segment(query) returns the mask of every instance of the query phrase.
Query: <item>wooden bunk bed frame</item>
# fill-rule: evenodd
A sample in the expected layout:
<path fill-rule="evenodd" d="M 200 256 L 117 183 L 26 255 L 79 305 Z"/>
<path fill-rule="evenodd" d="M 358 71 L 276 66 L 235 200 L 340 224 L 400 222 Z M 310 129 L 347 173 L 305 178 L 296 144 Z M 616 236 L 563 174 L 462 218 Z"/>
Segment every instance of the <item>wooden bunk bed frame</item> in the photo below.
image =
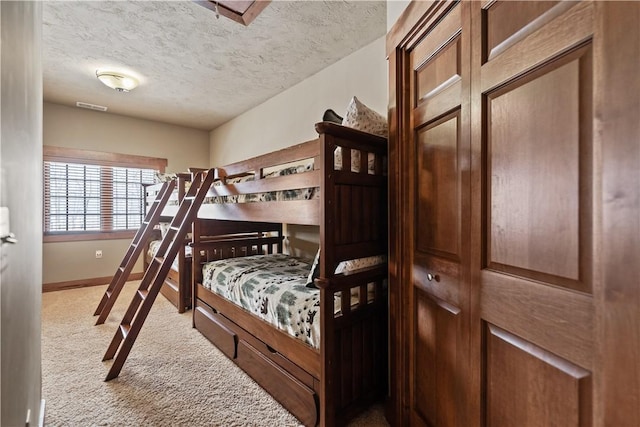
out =
<path fill-rule="evenodd" d="M 160 291 L 178 310 L 180 314 L 191 308 L 192 300 L 191 292 L 192 286 L 192 275 L 191 256 L 187 256 L 184 247 L 179 250 L 177 255 L 178 271 L 170 269 Z M 159 222 L 171 222 L 179 204 L 183 199 L 186 193 L 186 184 L 192 181 L 194 174 L 203 170 L 201 169 L 189 169 L 189 173 L 176 173 L 176 188 L 170 197 L 169 202 L 162 211 Z M 146 271 L 153 257 L 149 255 L 149 246 L 152 241 L 162 239 L 160 230 L 154 230 L 150 239 L 146 242 L 143 259 L 144 271 Z M 145 192 L 146 208 L 148 209 L 153 202 L 163 183 L 145 185 Z M 190 239 L 185 241 L 185 246 L 189 243 Z"/>
<path fill-rule="evenodd" d="M 328 426 L 343 424 L 387 392 L 387 264 L 383 264 L 343 274 L 334 273 L 340 261 L 387 254 L 387 178 L 384 172 L 387 154 L 387 139 L 330 123 L 323 122 L 316 125 L 319 138 L 292 147 L 217 169 L 222 185 L 210 187 L 210 195 L 238 195 L 317 187 L 321 197 L 308 200 L 259 202 L 231 204 L 202 204 L 193 225 L 193 325 L 304 424 Z M 320 348 L 316 349 L 277 329 L 202 285 L 202 265 L 209 260 L 282 251 L 282 223 L 320 225 L 320 273 L 314 284 L 320 289 Z M 314 158 L 314 169 L 308 172 L 261 180 L 264 168 Z M 241 176 L 254 172 L 256 180 L 224 186 L 226 178 Z M 360 152 L 360 173 L 348 170 L 354 151 Z M 341 146 L 343 170 L 334 169 L 334 151 Z M 334 295 L 340 293 L 340 313 L 334 314 Z M 368 172 L 368 153 L 373 154 L 373 173 Z M 360 300 L 354 306 L 350 296 L 356 289 Z M 220 236 L 212 241 L 212 235 Z"/>

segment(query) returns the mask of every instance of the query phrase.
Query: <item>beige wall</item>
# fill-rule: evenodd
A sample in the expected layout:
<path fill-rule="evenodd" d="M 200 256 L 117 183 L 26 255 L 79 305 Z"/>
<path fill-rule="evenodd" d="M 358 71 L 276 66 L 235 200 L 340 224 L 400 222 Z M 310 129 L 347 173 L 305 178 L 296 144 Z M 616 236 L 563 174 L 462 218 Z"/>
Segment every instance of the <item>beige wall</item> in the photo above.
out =
<path fill-rule="evenodd" d="M 324 110 L 331 108 L 342 117 L 352 96 L 356 96 L 366 105 L 384 115 L 387 110 L 388 86 L 387 63 L 385 55 L 385 37 L 381 37 L 368 45 L 307 79 L 210 132 L 210 162 L 212 166 L 227 164 L 290 146 L 317 137 L 313 124 L 321 121 Z M 286 232 L 289 238 L 286 242 L 292 254 L 309 258 L 314 256 L 319 243 L 318 227 L 288 225 Z"/>
<path fill-rule="evenodd" d="M 167 172 L 185 171 L 189 167 L 208 167 L 209 151 L 209 132 L 178 126 L 105 113 L 79 109 L 45 102 L 43 122 L 43 144 L 48 145 L 164 158 L 168 159 Z M 55 243 L 45 243 L 43 247 L 43 283 L 51 283 L 112 276 L 120 263 L 130 243 L 130 239 Z M 103 251 L 103 258 L 96 260 L 94 252 L 99 249 Z M 142 272 L 142 264 L 140 260 L 133 271 Z"/>
<path fill-rule="evenodd" d="M 209 149 L 208 132 L 190 128 L 134 118 L 44 102 L 43 143 L 47 145 L 164 158 L 168 159 L 167 172 L 183 172 L 189 167 L 208 167 Z"/>
<path fill-rule="evenodd" d="M 357 96 L 364 104 L 386 116 L 387 106 L 387 65 L 385 55 L 385 38 L 381 37 L 370 44 L 307 79 L 210 132 L 210 162 L 214 167 L 245 159 L 299 143 L 317 137 L 313 125 L 320 121 L 325 110 L 331 108 L 342 116 L 352 96 Z"/>
<path fill-rule="evenodd" d="M 410 1 L 404 0 L 387 0 L 387 32 L 391 29 L 397 20 L 398 18 L 410 3 Z"/>

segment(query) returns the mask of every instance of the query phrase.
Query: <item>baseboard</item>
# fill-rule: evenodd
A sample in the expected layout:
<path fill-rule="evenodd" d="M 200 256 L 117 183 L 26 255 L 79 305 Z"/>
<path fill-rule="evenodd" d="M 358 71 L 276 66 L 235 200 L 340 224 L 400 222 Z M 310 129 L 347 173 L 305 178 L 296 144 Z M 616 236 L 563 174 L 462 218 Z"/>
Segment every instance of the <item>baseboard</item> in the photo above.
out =
<path fill-rule="evenodd" d="M 107 276 L 105 277 L 101 277 L 69 281 L 50 283 L 46 283 L 42 285 L 42 291 L 47 292 L 78 288 L 89 287 L 109 284 L 113 276 Z M 128 280 L 140 280 L 143 276 L 143 271 L 138 273 L 131 273 Z"/>

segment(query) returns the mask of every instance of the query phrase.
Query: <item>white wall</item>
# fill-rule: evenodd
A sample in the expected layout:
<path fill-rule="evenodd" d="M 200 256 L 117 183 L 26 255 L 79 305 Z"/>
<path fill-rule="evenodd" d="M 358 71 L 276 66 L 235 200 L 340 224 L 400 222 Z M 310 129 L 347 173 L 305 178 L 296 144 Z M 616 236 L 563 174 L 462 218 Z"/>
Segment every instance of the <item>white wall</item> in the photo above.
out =
<path fill-rule="evenodd" d="M 385 55 L 385 37 L 381 37 L 363 48 L 236 118 L 210 132 L 210 162 L 212 166 L 220 166 L 290 146 L 317 137 L 313 125 L 321 120 L 325 109 L 332 108 L 337 113 L 342 116 L 352 96 L 357 96 L 364 104 L 386 116 L 387 106 L 387 65 Z"/>
<path fill-rule="evenodd" d="M 188 167 L 208 167 L 209 151 L 209 133 L 205 131 L 162 123 L 48 103 L 44 103 L 43 134 L 43 141 L 45 145 L 164 158 L 168 159 L 167 172 L 177 172 L 186 171 Z M 43 247 L 43 280 L 45 284 L 112 276 L 120 263 L 130 243 L 130 239 L 45 243 Z M 132 272 L 142 272 L 142 255 Z M 103 250 L 103 257 L 99 259 L 94 258 L 96 249 Z"/>

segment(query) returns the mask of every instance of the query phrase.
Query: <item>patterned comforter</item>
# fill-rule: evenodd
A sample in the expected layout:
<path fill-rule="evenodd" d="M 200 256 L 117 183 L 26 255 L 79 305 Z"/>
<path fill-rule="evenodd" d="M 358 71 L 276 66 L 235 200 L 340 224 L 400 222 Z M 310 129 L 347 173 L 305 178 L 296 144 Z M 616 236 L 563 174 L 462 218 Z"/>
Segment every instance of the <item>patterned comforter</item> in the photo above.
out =
<path fill-rule="evenodd" d="M 267 322 L 315 348 L 320 346 L 320 294 L 318 289 L 306 286 L 311 265 L 303 260 L 282 254 L 271 254 L 225 259 L 205 264 L 203 268 L 203 286 L 258 316 Z M 336 306 L 339 310 L 339 299 Z"/>
<path fill-rule="evenodd" d="M 234 195 L 230 196 L 220 196 L 206 197 L 203 203 L 212 203 L 216 204 L 225 203 L 245 203 L 275 201 L 308 200 L 315 198 L 319 198 L 319 192 L 314 188 L 305 188 L 259 193 Z M 306 172 L 313 169 L 313 163 L 282 168 L 275 170 L 266 174 L 264 178 L 268 179 L 270 178 Z M 246 182 L 255 181 L 255 175 L 247 175 L 241 177 L 231 178 L 226 180 L 226 185 L 231 185 Z M 219 186 L 223 185 L 222 181 L 216 181 L 213 186 Z"/>

